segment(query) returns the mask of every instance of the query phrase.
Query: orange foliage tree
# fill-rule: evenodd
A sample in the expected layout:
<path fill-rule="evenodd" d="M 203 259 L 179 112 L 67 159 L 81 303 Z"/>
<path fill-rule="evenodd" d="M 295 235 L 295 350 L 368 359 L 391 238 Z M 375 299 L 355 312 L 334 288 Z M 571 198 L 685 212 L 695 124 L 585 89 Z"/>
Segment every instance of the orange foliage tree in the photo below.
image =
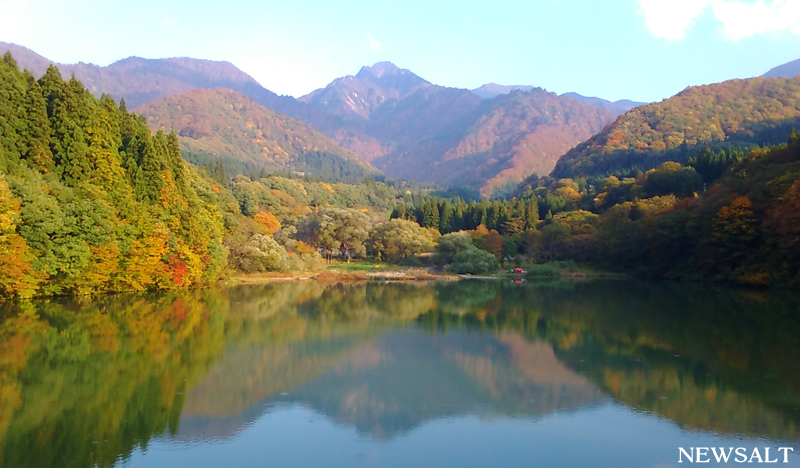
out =
<path fill-rule="evenodd" d="M 281 228 L 281 224 L 278 220 L 272 213 L 268 212 L 258 212 L 252 218 L 271 236 L 278 230 Z"/>

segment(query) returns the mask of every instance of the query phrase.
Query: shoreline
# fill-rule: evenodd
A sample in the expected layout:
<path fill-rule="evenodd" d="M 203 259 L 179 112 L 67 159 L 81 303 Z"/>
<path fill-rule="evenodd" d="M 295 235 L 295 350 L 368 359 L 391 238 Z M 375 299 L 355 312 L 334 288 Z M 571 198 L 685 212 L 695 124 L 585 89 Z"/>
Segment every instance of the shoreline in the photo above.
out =
<path fill-rule="evenodd" d="M 557 276 L 545 276 L 518 274 L 500 273 L 493 275 L 472 275 L 437 272 L 421 268 L 412 268 L 408 269 L 390 269 L 379 271 L 352 271 L 328 270 L 316 272 L 281 273 L 275 272 L 251 274 L 236 274 L 222 281 L 218 284 L 230 285 L 265 284 L 283 282 L 312 280 L 330 284 L 339 283 L 353 283 L 373 281 L 390 282 L 454 282 L 466 280 L 515 280 L 519 279 L 525 281 L 547 280 L 558 281 L 578 281 L 596 279 L 630 279 L 628 275 L 588 270 L 579 270 L 575 271 L 559 270 Z"/>
<path fill-rule="evenodd" d="M 266 284 L 276 282 L 302 281 L 311 280 L 328 283 L 363 282 L 373 281 L 394 282 L 420 282 L 443 281 L 449 282 L 458 281 L 467 278 L 480 279 L 484 277 L 469 277 L 465 275 L 455 275 L 443 273 L 436 273 L 421 269 L 412 269 L 408 270 L 392 270 L 373 272 L 345 272 L 333 270 L 314 273 L 297 273 L 293 274 L 283 273 L 243 274 L 233 276 L 220 282 L 225 285 Z"/>

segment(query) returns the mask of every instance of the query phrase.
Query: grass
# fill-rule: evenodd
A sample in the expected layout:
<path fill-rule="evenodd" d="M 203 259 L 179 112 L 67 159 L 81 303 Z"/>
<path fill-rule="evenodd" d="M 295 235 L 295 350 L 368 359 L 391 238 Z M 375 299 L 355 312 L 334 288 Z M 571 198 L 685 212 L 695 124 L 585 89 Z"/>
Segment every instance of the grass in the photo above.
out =
<path fill-rule="evenodd" d="M 389 271 L 401 270 L 404 267 L 383 262 L 379 262 L 364 260 L 354 260 L 349 263 L 336 261 L 325 269 L 328 271 L 332 271 L 348 273 L 365 273 Z"/>
<path fill-rule="evenodd" d="M 523 266 L 527 272 L 526 276 L 530 278 L 546 279 L 577 278 L 581 279 L 586 278 L 625 278 L 625 275 L 600 271 L 587 267 L 578 265 L 574 262 L 570 261 L 555 261 L 542 264 L 528 264 Z"/>
<path fill-rule="evenodd" d="M 525 265 L 525 270 L 527 271 L 526 276 L 534 278 L 548 278 L 557 279 L 562 277 L 561 272 L 556 266 L 549 264 L 545 264 L 539 265 L 537 264 Z"/>

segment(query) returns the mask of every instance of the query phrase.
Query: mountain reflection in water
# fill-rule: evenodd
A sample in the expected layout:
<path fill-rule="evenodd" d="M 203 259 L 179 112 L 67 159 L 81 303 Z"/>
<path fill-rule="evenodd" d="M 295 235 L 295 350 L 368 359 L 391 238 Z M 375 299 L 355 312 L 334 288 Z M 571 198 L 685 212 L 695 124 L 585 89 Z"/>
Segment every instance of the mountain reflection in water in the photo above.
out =
<path fill-rule="evenodd" d="M 304 282 L 141 296 L 116 296 L 77 301 L 50 301 L 0 305 L 0 467 L 112 466 L 161 437 L 178 443 L 229 440 L 267 414 L 298 404 L 375 440 L 389 440 L 411 432 L 431 421 L 468 416 L 483 420 L 536 419 L 619 403 L 695 431 L 797 443 L 800 418 L 800 300 L 789 293 L 741 291 L 690 286 L 621 282 L 557 283 L 515 285 L 499 281 L 432 284 L 380 284 L 332 285 Z"/>

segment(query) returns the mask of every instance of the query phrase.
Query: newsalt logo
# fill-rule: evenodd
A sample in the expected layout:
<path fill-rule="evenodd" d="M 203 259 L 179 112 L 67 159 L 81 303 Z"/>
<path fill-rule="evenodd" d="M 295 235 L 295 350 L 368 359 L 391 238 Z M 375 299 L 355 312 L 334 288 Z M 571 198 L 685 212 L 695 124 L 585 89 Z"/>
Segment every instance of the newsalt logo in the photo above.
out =
<path fill-rule="evenodd" d="M 789 453 L 794 451 L 794 448 L 786 447 L 777 448 L 777 453 L 769 448 L 753 448 L 752 451 L 743 447 L 736 448 L 732 447 L 725 448 L 719 447 L 692 447 L 688 449 L 679 448 L 679 463 L 710 463 L 714 462 L 719 463 L 767 463 L 771 464 L 784 463 L 789 463 Z"/>

